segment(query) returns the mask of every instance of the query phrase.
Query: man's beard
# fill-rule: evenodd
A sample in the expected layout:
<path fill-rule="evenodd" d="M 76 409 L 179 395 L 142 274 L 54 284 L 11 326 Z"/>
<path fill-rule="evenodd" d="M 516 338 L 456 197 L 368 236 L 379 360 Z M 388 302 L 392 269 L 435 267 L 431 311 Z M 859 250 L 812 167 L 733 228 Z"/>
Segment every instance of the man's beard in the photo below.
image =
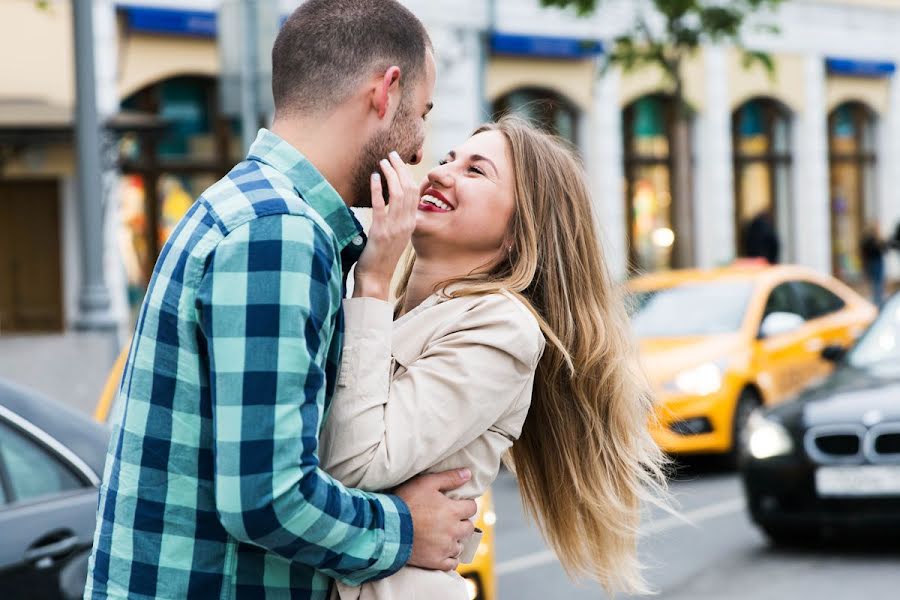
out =
<path fill-rule="evenodd" d="M 408 102 L 401 101 L 401 105 L 388 128 L 373 135 L 362 148 L 354 171 L 352 197 L 344 200 L 350 202 L 353 207 L 371 208 L 371 174 L 381 172 L 379 161 L 386 159 L 391 151 L 397 151 L 405 162 L 409 162 L 420 145 L 420 141 L 416 139 L 411 107 Z M 382 193 L 386 203 L 390 194 L 387 183 L 382 173 Z"/>

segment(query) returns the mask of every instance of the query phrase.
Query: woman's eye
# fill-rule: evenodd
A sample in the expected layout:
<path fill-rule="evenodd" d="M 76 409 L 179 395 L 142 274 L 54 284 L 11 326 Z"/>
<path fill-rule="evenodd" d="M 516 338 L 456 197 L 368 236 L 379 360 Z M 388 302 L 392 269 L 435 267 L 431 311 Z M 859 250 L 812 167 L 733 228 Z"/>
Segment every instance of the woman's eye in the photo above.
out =
<path fill-rule="evenodd" d="M 484 175 L 484 171 L 479 167 L 476 166 L 472 166 L 468 169 L 472 172 L 474 172 L 480 174 L 480 175 Z"/>
<path fill-rule="evenodd" d="M 438 165 L 441 166 L 446 165 L 448 162 L 449 161 L 445 159 L 441 159 L 440 161 L 439 159 Z"/>

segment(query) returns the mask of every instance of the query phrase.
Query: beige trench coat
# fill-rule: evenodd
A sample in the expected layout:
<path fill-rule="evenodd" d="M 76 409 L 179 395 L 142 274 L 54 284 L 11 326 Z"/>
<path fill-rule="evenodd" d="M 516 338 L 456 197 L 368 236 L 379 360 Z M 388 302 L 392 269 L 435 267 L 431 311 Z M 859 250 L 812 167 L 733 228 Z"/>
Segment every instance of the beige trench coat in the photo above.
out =
<path fill-rule="evenodd" d="M 472 480 L 451 495 L 473 499 L 483 494 L 498 474 L 501 458 L 520 434 L 530 403 L 535 370 L 544 348 L 544 338 L 534 316 L 514 295 L 504 292 L 481 296 L 450 299 L 436 293 L 394 323 L 392 305 L 369 297 L 345 300 L 345 341 L 337 388 L 320 439 L 321 467 L 346 485 L 372 491 L 388 490 L 421 473 L 468 467 L 472 472 Z M 463 600 L 467 597 L 462 580 L 457 574 L 406 567 L 393 576 L 355 588 L 338 583 L 335 595 L 343 600 Z"/>

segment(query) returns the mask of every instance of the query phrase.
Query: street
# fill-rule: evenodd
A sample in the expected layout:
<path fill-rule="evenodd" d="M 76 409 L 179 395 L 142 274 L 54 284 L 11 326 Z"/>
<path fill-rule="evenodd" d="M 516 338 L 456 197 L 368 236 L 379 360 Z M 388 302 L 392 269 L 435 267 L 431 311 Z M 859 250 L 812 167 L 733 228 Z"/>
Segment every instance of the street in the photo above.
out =
<path fill-rule="evenodd" d="M 671 485 L 671 491 L 680 504 L 680 513 L 695 525 L 689 525 L 668 515 L 655 512 L 642 528 L 642 559 L 646 565 L 649 582 L 663 600 L 820 599 L 824 600 L 897 599 L 900 582 L 900 551 L 835 547 L 781 550 L 772 549 L 746 516 L 738 477 L 733 473 L 700 462 L 689 467 Z M 498 517 L 496 535 L 499 596 L 501 600 L 574 599 L 608 598 L 597 584 L 571 584 L 560 565 L 547 550 L 535 527 L 527 523 L 523 514 L 514 477 L 505 470 L 494 484 L 495 507 Z"/>

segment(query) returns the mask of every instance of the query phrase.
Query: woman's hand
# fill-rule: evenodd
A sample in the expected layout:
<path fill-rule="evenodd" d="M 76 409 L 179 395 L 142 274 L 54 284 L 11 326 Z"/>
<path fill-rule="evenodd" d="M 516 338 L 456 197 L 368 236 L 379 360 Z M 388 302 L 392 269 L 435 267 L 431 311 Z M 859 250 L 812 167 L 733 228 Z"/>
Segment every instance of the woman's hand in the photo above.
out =
<path fill-rule="evenodd" d="M 415 182 L 409 169 L 396 152 L 392 152 L 389 158 L 381 161 L 380 166 L 386 180 L 389 192 L 389 202 L 387 206 L 383 198 L 381 177 L 376 173 L 371 176 L 371 186 L 373 218 L 366 247 L 355 269 L 354 297 L 370 297 L 387 300 L 390 292 L 390 285 L 399 260 L 408 245 L 416 223 L 416 217 L 420 196 L 419 185 Z"/>

